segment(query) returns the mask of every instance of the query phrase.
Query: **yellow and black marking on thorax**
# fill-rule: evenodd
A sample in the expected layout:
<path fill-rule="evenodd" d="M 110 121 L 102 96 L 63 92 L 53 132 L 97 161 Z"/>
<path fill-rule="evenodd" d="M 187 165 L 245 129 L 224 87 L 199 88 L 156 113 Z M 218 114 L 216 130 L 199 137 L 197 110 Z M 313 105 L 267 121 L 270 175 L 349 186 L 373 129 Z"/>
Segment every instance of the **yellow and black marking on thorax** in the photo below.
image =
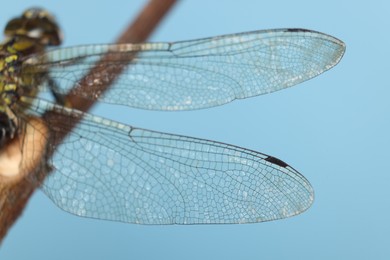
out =
<path fill-rule="evenodd" d="M 33 73 L 24 73 L 22 63 L 29 55 L 41 52 L 48 46 L 56 46 L 60 44 L 62 36 L 58 26 L 53 17 L 47 11 L 37 8 L 33 8 L 26 11 L 19 17 L 13 19 L 6 25 L 4 33 L 7 38 L 0 46 L 0 140 L 7 136 L 12 138 L 18 126 L 15 120 L 16 116 L 14 111 L 16 110 L 15 105 L 23 96 L 34 97 L 37 95 L 38 87 L 43 81 L 47 79 L 47 74 L 41 73 L 39 77 L 33 76 Z"/>

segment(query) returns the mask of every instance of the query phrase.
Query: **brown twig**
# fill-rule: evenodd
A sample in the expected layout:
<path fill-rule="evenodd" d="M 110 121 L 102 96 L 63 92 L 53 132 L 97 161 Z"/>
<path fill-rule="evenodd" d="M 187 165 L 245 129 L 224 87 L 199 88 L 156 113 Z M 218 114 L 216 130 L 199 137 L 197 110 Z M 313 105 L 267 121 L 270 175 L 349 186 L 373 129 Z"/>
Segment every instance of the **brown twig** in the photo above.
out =
<path fill-rule="evenodd" d="M 21 172 L 15 178 L 0 177 L 0 242 L 4 238 L 7 232 L 22 212 L 28 200 L 36 189 L 43 181 L 47 174 L 46 160 L 40 160 L 42 157 L 48 159 L 53 151 L 49 149 L 49 153 L 39 152 L 34 149 L 39 146 L 44 148 L 45 144 L 47 128 L 45 124 L 50 124 L 50 128 L 55 128 L 56 122 L 61 122 L 61 114 L 51 111 L 43 115 L 45 123 L 41 120 L 32 118 L 29 122 L 25 132 L 25 136 L 16 139 L 0 152 L 0 157 L 16 161 L 16 164 L 10 162 L 10 169 L 16 165 Z M 130 42 L 135 43 L 145 41 L 150 34 L 161 20 L 175 4 L 176 0 L 150 0 L 136 19 L 118 39 L 116 43 L 126 43 Z M 86 111 L 93 105 L 93 101 L 88 101 L 77 96 L 68 95 L 66 99 L 71 105 L 75 109 Z M 55 134 L 55 142 L 59 144 L 78 122 L 74 120 L 65 133 L 60 135 Z M 20 140 L 23 140 L 23 149 L 34 148 L 30 153 L 24 151 L 20 154 L 14 154 L 9 151 L 14 151 L 21 148 Z M 82 89 L 77 91 L 89 92 L 89 89 L 83 78 L 78 84 Z M 119 76 L 124 67 L 118 67 L 107 72 Z M 114 80 L 113 76 L 113 80 L 101 87 L 101 91 L 106 91 Z M 87 75 L 96 75 L 97 66 Z M 21 160 L 19 156 L 28 156 L 27 160 L 23 159 Z M 28 136 L 33 137 L 30 145 Z M 34 170 L 31 167 L 31 162 L 34 162 Z M 20 161 L 27 163 L 20 166 Z"/>

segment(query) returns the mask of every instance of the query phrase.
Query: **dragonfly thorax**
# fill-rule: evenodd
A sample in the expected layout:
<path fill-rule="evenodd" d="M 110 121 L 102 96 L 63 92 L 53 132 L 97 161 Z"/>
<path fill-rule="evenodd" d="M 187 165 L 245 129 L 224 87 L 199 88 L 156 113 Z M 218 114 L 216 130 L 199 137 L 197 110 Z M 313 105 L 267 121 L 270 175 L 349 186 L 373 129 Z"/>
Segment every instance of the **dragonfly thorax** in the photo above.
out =
<path fill-rule="evenodd" d="M 22 96 L 34 97 L 37 92 L 37 85 L 45 78 L 44 73 L 39 77 L 30 76 L 30 72 L 24 75 L 22 67 L 23 60 L 30 55 L 41 52 L 48 46 L 53 46 L 61 44 L 61 33 L 59 28 L 53 17 L 47 11 L 37 8 L 31 8 L 26 11 L 19 17 L 12 19 L 5 27 L 4 33 L 7 37 L 4 42 L 0 45 L 0 147 L 4 145 L 7 140 L 12 140 L 16 135 L 20 126 L 17 122 L 17 115 L 23 111 L 26 107 L 18 105 L 18 102 Z"/>
<path fill-rule="evenodd" d="M 7 140 L 13 139 L 17 130 L 17 126 L 16 121 L 14 121 L 15 116 L 11 108 L 14 103 L 18 100 L 18 96 L 17 92 L 19 79 L 18 75 L 18 71 L 19 55 L 11 53 L 7 51 L 7 44 L 2 44 L 4 45 L 0 45 L 0 147 L 2 147 Z"/>
<path fill-rule="evenodd" d="M 13 42 L 6 42 L 0 46 L 0 112 L 3 112 L 5 110 L 4 106 L 12 104 L 17 98 L 17 87 L 21 81 L 19 76 L 20 74 L 20 61 L 21 55 L 18 53 L 13 51 L 12 46 Z"/>
<path fill-rule="evenodd" d="M 6 112 L 6 106 L 12 106 L 22 95 L 35 96 L 37 90 L 36 85 L 40 83 L 43 78 L 35 78 L 29 74 L 22 76 L 22 63 L 25 58 L 32 54 L 43 52 L 46 47 L 58 45 L 61 43 L 61 32 L 54 18 L 45 10 L 38 8 L 30 8 L 24 12 L 21 16 L 13 19 L 6 25 L 4 33 L 7 37 L 3 44 L 0 45 L 0 113 Z"/>

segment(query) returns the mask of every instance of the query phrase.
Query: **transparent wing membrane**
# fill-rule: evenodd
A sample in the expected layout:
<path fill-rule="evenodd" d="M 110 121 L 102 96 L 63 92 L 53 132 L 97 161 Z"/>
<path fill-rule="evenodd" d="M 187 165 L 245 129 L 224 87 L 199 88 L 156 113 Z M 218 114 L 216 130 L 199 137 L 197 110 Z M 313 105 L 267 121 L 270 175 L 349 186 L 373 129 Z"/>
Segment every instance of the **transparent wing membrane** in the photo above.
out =
<path fill-rule="evenodd" d="M 49 51 L 41 56 L 31 58 L 25 62 L 25 72 L 36 73 L 50 71 L 50 77 L 56 81 L 63 93 L 68 93 L 87 72 L 91 70 L 104 55 L 110 53 L 111 57 L 97 65 L 109 70 L 130 63 L 108 92 L 102 94 L 99 86 L 113 80 L 113 75 L 99 71 L 88 78 L 86 82 L 92 89 L 87 93 L 73 90 L 73 94 L 88 99 L 145 109 L 166 110 L 187 110 L 205 108 L 224 104 L 235 100 L 268 93 L 292 86 L 316 76 L 336 65 L 342 57 L 345 50 L 344 43 L 333 37 L 317 32 L 298 29 L 280 29 L 250 32 L 174 43 L 153 43 L 110 45 L 94 45 L 65 48 Z M 47 61 L 36 65 L 37 60 Z M 32 70 L 27 64 L 34 64 Z"/>
<path fill-rule="evenodd" d="M 22 97 L 20 107 L 22 112 L 44 117 L 54 139 L 67 131 L 76 119 L 83 119 L 61 144 L 49 141 L 49 148 L 56 151 L 50 163 L 54 170 L 44 183 L 43 190 L 62 209 L 80 216 L 134 223 L 157 224 L 253 223 L 283 218 L 301 213 L 311 205 L 314 194 L 310 183 L 296 170 L 277 158 L 239 147 L 218 142 L 140 129 L 97 117 L 37 98 L 33 101 L 28 97 Z M 205 108 L 224 104 L 234 100 L 268 93 L 292 86 L 316 76 L 336 65 L 345 51 L 344 43 L 333 37 L 317 32 L 299 29 L 278 29 L 236 34 L 174 43 L 153 43 L 110 45 L 91 45 L 51 50 L 27 57 L 19 69 L 26 82 L 41 84 L 42 89 L 49 88 L 61 96 L 69 92 L 85 99 L 146 109 L 165 110 L 187 110 Z M 65 119 L 55 121 L 44 114 L 53 109 Z M 85 83 L 90 88 L 86 93 L 73 88 Z M 109 90 L 103 94 L 101 86 L 115 82 Z M 117 79 L 110 71 L 124 69 Z"/>
<path fill-rule="evenodd" d="M 313 191 L 309 183 L 299 172 L 276 158 L 254 151 L 218 142 L 157 132 L 133 127 L 47 103 L 41 100 L 32 108 L 35 112 L 53 108 L 65 115 L 70 121 L 82 117 L 82 121 L 64 142 L 59 147 L 52 163 L 56 171 L 46 179 L 43 190 L 58 206 L 67 211 L 80 216 L 134 223 L 151 224 L 195 224 L 218 223 L 247 223 L 267 221 L 293 216 L 307 209 L 313 201 Z M 62 121 L 63 126 L 52 132 L 58 133 L 67 128 L 69 121 Z"/>

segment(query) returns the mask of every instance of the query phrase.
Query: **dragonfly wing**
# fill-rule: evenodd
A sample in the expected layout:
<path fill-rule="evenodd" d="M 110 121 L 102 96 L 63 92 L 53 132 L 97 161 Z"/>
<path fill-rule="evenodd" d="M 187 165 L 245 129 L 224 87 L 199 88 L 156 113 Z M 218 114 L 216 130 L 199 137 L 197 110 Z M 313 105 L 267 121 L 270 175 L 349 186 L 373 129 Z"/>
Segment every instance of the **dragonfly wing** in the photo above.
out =
<path fill-rule="evenodd" d="M 319 75 L 337 64 L 345 52 L 345 43 L 331 36 L 313 31 L 298 29 L 277 29 L 235 34 L 189 41 L 170 43 L 157 43 L 81 46 L 49 51 L 42 56 L 32 57 L 25 62 L 26 71 L 33 73 L 50 70 L 50 76 L 57 81 L 63 92 L 66 93 L 79 82 L 81 77 L 86 74 L 95 66 L 100 66 L 104 70 L 98 70 L 81 83 L 91 86 L 89 92 L 73 90 L 73 94 L 89 99 L 97 99 L 103 102 L 123 105 L 145 109 L 164 110 L 190 110 L 218 106 L 239 99 L 268 93 L 292 86 Z M 131 64 L 121 74 L 109 91 L 102 93 L 100 86 L 115 80 L 111 71 L 131 62 Z M 111 57 L 96 65 L 99 60 L 109 51 Z"/>
<path fill-rule="evenodd" d="M 38 100 L 31 108 L 35 113 L 50 109 L 61 113 L 71 121 L 62 120 L 62 126 L 57 124 L 56 128 L 51 129 L 54 136 L 61 133 L 62 129 L 67 129 L 73 120 L 83 117 L 82 121 L 57 148 L 51 163 L 55 172 L 48 176 L 42 188 L 47 195 L 61 208 L 76 215 L 94 218 L 144 224 L 195 224 L 218 223 L 249 223 L 266 221 L 289 217 L 301 213 L 313 203 L 313 191 L 309 182 L 297 171 L 285 163 L 271 156 L 239 147 L 218 142 L 136 128 Z M 47 121 L 49 128 L 52 122 Z"/>

